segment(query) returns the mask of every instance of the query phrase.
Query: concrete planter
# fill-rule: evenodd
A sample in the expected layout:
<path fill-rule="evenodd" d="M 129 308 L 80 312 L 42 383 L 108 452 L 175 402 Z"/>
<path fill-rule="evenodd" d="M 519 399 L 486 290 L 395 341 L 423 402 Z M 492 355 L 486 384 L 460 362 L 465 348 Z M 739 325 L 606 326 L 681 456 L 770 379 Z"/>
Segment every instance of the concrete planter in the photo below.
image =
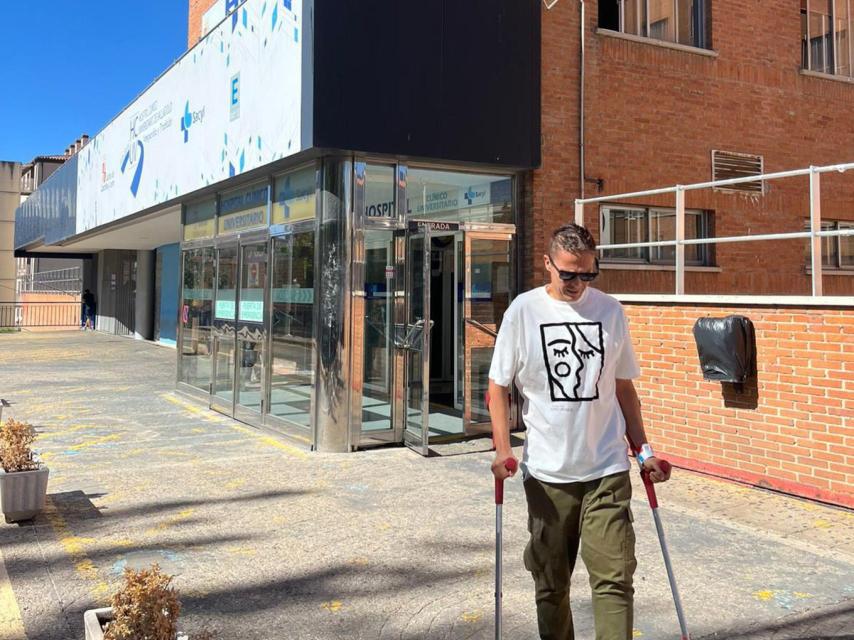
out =
<path fill-rule="evenodd" d="M 85 640 L 103 640 L 104 636 L 103 626 L 113 619 L 112 607 L 95 609 L 84 611 Z"/>
<path fill-rule="evenodd" d="M 49 472 L 47 466 L 34 471 L 6 472 L 0 468 L 0 507 L 5 517 L 6 522 L 9 523 L 31 519 L 43 509 L 45 502 Z"/>

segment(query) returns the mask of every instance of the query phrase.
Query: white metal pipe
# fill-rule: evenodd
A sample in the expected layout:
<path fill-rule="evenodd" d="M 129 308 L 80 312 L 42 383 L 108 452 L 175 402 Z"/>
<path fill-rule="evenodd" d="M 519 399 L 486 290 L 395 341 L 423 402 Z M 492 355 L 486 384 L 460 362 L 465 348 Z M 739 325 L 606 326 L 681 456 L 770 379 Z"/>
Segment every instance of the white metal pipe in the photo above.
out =
<path fill-rule="evenodd" d="M 676 237 L 675 260 L 675 286 L 677 295 L 684 295 L 685 291 L 685 246 L 684 242 L 685 238 L 685 192 L 679 187 L 676 192 L 676 228 L 675 233 Z"/>
<path fill-rule="evenodd" d="M 786 240 L 813 237 L 813 232 L 807 231 L 805 232 L 798 232 L 774 234 L 761 234 L 713 238 L 698 238 L 686 239 L 681 242 L 674 240 L 658 241 L 638 243 L 628 243 L 604 245 L 598 245 L 597 249 L 601 250 L 649 247 L 675 246 L 679 244 L 688 245 L 694 245 L 769 240 Z M 815 232 L 815 236 L 822 237 L 845 237 L 854 236 L 854 228 Z"/>
<path fill-rule="evenodd" d="M 584 205 L 580 201 L 576 201 L 575 208 L 575 224 L 582 226 L 584 225 Z"/>
<path fill-rule="evenodd" d="M 822 248 L 821 238 L 815 234 L 821 231 L 821 208 L 820 179 L 821 175 L 815 171 L 811 171 L 809 179 L 810 195 L 810 225 L 812 237 L 811 240 L 812 296 L 821 296 L 823 288 L 822 271 Z"/>
<path fill-rule="evenodd" d="M 673 193 L 679 188 L 687 191 L 733 185 L 743 183 L 807 175 L 811 174 L 811 169 L 800 169 L 725 180 L 714 181 L 662 188 L 585 199 L 581 199 L 582 204 L 588 204 L 600 202 L 606 202 L 620 199 L 644 197 L 668 193 Z M 818 167 L 813 167 L 814 173 L 843 172 L 854 169 L 854 162 L 841 164 Z"/>

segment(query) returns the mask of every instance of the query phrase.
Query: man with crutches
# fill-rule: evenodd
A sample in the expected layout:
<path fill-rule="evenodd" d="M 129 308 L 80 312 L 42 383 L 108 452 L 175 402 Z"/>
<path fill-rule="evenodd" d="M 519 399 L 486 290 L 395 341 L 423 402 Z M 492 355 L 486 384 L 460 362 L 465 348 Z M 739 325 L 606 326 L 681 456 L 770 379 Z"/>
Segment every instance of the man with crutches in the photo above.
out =
<path fill-rule="evenodd" d="M 527 435 L 521 464 L 528 507 L 530 539 L 524 553 L 524 563 L 534 578 L 539 634 L 543 640 L 573 640 L 574 634 L 569 595 L 570 579 L 579 550 L 590 575 L 596 640 L 630 640 L 633 632 L 633 575 L 636 567 L 635 542 L 630 505 L 631 493 L 626 437 L 639 444 L 639 461 L 653 483 L 669 480 L 670 469 L 666 462 L 655 457 L 644 433 L 640 404 L 632 379 L 640 376 L 621 303 L 588 285 L 599 274 L 595 242 L 586 228 L 569 223 L 553 232 L 544 260 L 550 283 L 518 296 L 507 310 L 498 335 L 489 376 L 490 409 L 496 453 L 491 469 L 498 481 L 514 475 L 509 433 L 509 390 L 514 381 L 523 399 L 523 414 Z"/>

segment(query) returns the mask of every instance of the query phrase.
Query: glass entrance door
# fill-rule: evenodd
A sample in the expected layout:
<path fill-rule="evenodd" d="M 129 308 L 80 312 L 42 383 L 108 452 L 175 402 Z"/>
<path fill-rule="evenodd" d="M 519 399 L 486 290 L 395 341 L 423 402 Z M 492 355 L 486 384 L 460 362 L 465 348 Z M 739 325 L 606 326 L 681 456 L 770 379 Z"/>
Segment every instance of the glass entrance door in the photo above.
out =
<path fill-rule="evenodd" d="M 250 422 L 258 422 L 265 407 L 264 391 L 266 378 L 265 353 L 267 338 L 265 319 L 265 308 L 268 260 L 266 240 L 241 242 L 236 332 L 235 391 L 235 417 Z"/>
<path fill-rule="evenodd" d="M 430 344 L 430 331 L 431 327 L 429 298 L 430 292 L 430 230 L 425 228 L 408 232 L 406 242 L 406 322 L 397 345 L 405 354 L 404 428 L 403 433 L 405 444 L 423 455 L 428 455 L 429 427 Z"/>
<path fill-rule="evenodd" d="M 467 232 L 465 238 L 465 260 L 464 331 L 464 358 L 467 365 L 464 370 L 464 423 L 466 436 L 491 432 L 491 425 L 486 400 L 488 385 L 488 375 L 499 325 L 510 302 L 513 289 L 512 255 L 511 250 L 512 234 L 503 232 Z"/>
<path fill-rule="evenodd" d="M 211 408 L 230 416 L 234 415 L 235 345 L 238 272 L 238 247 L 236 243 L 217 246 L 216 251 L 216 280 L 214 314 L 212 325 L 213 341 L 213 365 L 211 389 Z"/>

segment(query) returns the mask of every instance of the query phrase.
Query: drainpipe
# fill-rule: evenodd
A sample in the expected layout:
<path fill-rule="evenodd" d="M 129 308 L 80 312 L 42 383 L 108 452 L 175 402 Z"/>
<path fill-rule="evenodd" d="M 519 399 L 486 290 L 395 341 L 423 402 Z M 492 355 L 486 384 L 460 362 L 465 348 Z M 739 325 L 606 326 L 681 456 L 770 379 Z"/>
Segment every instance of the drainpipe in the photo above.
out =
<path fill-rule="evenodd" d="M 584 0 L 580 0 L 580 64 L 579 97 L 579 158 L 580 166 L 579 171 L 580 175 L 579 194 L 579 199 L 585 198 L 585 4 Z"/>

